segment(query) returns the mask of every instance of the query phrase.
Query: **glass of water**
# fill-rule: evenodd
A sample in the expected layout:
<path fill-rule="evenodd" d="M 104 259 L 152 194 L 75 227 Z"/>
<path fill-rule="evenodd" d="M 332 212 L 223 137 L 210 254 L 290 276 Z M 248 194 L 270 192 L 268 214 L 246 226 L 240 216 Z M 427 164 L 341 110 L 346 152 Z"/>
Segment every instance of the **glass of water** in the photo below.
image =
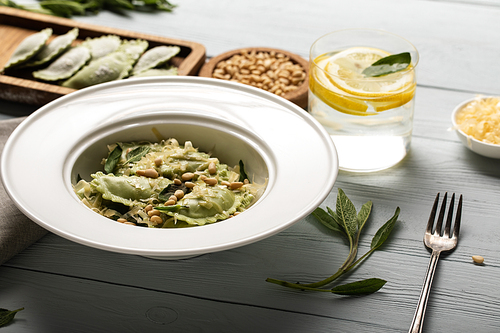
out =
<path fill-rule="evenodd" d="M 383 31 L 368 29 L 347 29 L 330 33 L 316 40 L 310 50 L 310 68 L 308 112 L 324 126 L 330 135 L 337 149 L 341 170 L 355 172 L 370 172 L 386 169 L 396 164 L 404 158 L 409 150 L 412 132 L 416 82 L 416 69 L 419 59 L 418 51 L 410 42 L 396 35 Z"/>

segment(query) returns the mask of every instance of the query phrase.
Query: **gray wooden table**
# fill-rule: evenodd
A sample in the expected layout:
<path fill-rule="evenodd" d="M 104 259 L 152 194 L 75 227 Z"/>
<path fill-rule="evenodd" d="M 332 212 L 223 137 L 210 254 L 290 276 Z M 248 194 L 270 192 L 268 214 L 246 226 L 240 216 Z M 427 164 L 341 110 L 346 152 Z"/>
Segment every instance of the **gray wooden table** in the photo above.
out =
<path fill-rule="evenodd" d="M 310 216 L 275 236 L 247 246 L 179 261 L 161 261 L 130 255 L 107 252 L 73 243 L 51 233 L 0 267 L 0 307 L 11 308 L 25 307 L 13 324 L 3 328 L 2 332 L 387 332 L 406 332 L 412 319 L 430 255 L 421 241 L 433 200 L 437 192 L 456 192 L 464 195 L 463 225 L 458 250 L 440 260 L 429 302 L 425 326 L 425 332 L 468 332 L 487 333 L 500 331 L 500 160 L 484 158 L 469 151 L 449 129 L 451 112 L 457 104 L 478 94 L 500 95 L 500 3 L 496 0 L 401 1 L 397 0 L 308 1 L 256 0 L 249 2 L 224 0 L 212 1 L 178 0 L 175 12 L 158 14 L 132 13 L 127 17 L 104 12 L 96 16 L 74 19 L 91 23 L 198 42 L 206 46 L 209 58 L 238 47 L 264 46 L 280 48 L 308 57 L 309 48 L 316 38 L 331 31 L 353 27 L 364 27 L 384 29 L 405 37 L 420 50 L 414 130 L 411 152 L 400 164 L 386 171 L 367 174 L 340 173 L 331 195 L 321 206 L 334 206 L 337 188 L 342 188 L 358 208 L 369 199 L 374 203 L 373 214 L 360 251 L 364 252 L 375 230 L 391 216 L 397 206 L 401 208 L 400 220 L 389 242 L 346 278 L 344 283 L 373 276 L 389 281 L 378 293 L 362 297 L 343 297 L 325 293 L 300 292 L 265 282 L 266 277 L 296 281 L 317 281 L 332 274 L 345 259 L 346 246 L 339 237 L 323 229 Z M 35 107 L 0 101 L 1 119 L 34 112 Z M 472 264 L 471 255 L 483 255 L 486 264 L 480 266 Z"/>

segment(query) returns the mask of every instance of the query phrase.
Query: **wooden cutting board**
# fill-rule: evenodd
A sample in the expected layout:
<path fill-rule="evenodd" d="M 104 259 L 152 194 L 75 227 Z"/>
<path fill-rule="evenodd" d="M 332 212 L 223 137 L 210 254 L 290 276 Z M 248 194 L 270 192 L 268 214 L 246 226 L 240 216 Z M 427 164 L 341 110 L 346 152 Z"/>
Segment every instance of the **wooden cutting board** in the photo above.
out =
<path fill-rule="evenodd" d="M 206 59 L 205 47 L 198 43 L 152 35 L 88 24 L 68 19 L 30 12 L 7 7 L 0 7 L 0 70 L 5 65 L 14 51 L 24 38 L 45 28 L 53 28 L 53 34 L 50 40 L 56 36 L 64 34 L 74 27 L 79 29 L 78 39 L 74 41 L 74 45 L 81 43 L 88 37 L 92 38 L 107 35 L 116 35 L 123 39 L 143 39 L 149 43 L 149 48 L 162 45 L 178 46 L 182 49 L 179 54 L 171 60 L 172 64 L 178 67 L 178 75 L 196 75 Z M 0 74 L 0 99 L 41 106 L 59 97 L 75 91 L 76 90 L 36 80 L 31 75 L 32 70 L 13 70 L 6 74 Z"/>

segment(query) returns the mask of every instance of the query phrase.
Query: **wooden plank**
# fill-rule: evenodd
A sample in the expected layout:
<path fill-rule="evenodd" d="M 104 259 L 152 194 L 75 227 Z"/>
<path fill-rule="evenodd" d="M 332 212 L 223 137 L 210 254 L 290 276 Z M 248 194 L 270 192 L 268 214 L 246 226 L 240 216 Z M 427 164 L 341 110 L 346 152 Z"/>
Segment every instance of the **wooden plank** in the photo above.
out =
<path fill-rule="evenodd" d="M 77 45 L 87 38 L 92 38 L 110 34 L 118 36 L 123 39 L 142 39 L 148 41 L 149 48 L 162 45 L 175 45 L 181 48 L 180 53 L 171 60 L 172 64 L 178 67 L 178 75 L 195 75 L 205 61 L 205 47 L 199 43 L 124 30 L 89 24 L 52 16 L 34 13 L 6 7 L 0 7 L 0 43 L 4 50 L 0 55 L 0 69 L 6 64 L 12 53 L 23 39 L 29 35 L 48 27 L 53 28 L 54 36 L 63 34 L 76 26 L 79 30 L 79 37 L 73 44 Z M 0 75 L 0 99 L 41 106 L 59 97 L 75 91 L 74 89 L 66 88 L 54 84 L 38 81 L 31 77 L 31 70 L 13 69 Z"/>

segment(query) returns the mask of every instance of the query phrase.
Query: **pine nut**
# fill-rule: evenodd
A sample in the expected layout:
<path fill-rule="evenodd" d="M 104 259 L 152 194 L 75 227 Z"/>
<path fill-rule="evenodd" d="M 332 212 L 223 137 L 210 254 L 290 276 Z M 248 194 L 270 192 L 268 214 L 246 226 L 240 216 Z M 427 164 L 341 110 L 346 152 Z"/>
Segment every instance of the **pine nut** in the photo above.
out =
<path fill-rule="evenodd" d="M 214 162 L 211 162 L 208 167 L 208 170 L 210 174 L 214 174 L 218 171 L 217 170 L 216 166 Z"/>
<path fill-rule="evenodd" d="M 146 177 L 153 178 L 157 178 L 159 176 L 158 172 L 154 169 L 150 168 L 152 169 L 148 169 L 144 170 L 144 176 Z"/>
<path fill-rule="evenodd" d="M 127 219 L 123 218 L 119 218 L 118 220 L 117 218 L 117 222 L 123 223 L 127 222 Z"/>
<path fill-rule="evenodd" d="M 221 184 L 222 185 L 230 187 L 228 186 L 230 186 L 230 182 L 226 181 L 222 181 Z"/>
<path fill-rule="evenodd" d="M 474 262 L 474 263 L 481 264 L 484 262 L 484 258 L 481 256 L 475 255 L 473 256 L 472 257 L 472 258 Z"/>
<path fill-rule="evenodd" d="M 154 161 L 155 164 L 158 168 L 163 162 L 163 161 L 161 157 L 157 157 Z"/>
<path fill-rule="evenodd" d="M 150 217 L 150 222 L 151 222 L 156 225 L 159 224 L 163 223 L 163 221 L 161 217 L 157 215 Z"/>
<path fill-rule="evenodd" d="M 230 184 L 230 189 L 233 190 L 237 189 L 243 186 L 243 182 L 233 182 L 231 183 Z"/>
<path fill-rule="evenodd" d="M 167 206 L 175 205 L 177 203 L 172 200 L 167 200 L 169 201 L 166 201 L 164 205 Z"/>
<path fill-rule="evenodd" d="M 174 196 L 178 199 L 182 199 L 184 196 L 184 192 L 181 190 L 176 190 L 174 194 Z"/>
<path fill-rule="evenodd" d="M 175 195 L 171 195 L 168 200 L 171 200 L 175 202 L 176 204 L 178 199 Z"/>
<path fill-rule="evenodd" d="M 175 180 L 173 181 L 175 185 L 181 185 L 182 183 L 182 181 L 181 180 L 176 178 L 177 179 L 173 179 Z"/>
<path fill-rule="evenodd" d="M 181 179 L 185 181 L 190 180 L 194 177 L 194 173 L 188 172 L 183 174 L 182 173 Z"/>
<path fill-rule="evenodd" d="M 147 205 L 144 209 L 145 212 L 149 212 L 149 211 L 153 210 L 153 206 L 151 205 Z"/>
<path fill-rule="evenodd" d="M 148 212 L 148 216 L 151 217 L 157 215 L 159 216 L 160 215 L 160 211 L 158 210 L 152 209 L 154 210 L 152 210 Z"/>
<path fill-rule="evenodd" d="M 217 184 L 218 182 L 219 181 L 215 178 L 207 178 L 203 180 L 207 185 L 209 185 L 213 186 Z"/>
<path fill-rule="evenodd" d="M 126 221 L 128 222 L 123 222 L 124 224 L 136 226 L 136 224 L 132 222 L 130 222 Z"/>

